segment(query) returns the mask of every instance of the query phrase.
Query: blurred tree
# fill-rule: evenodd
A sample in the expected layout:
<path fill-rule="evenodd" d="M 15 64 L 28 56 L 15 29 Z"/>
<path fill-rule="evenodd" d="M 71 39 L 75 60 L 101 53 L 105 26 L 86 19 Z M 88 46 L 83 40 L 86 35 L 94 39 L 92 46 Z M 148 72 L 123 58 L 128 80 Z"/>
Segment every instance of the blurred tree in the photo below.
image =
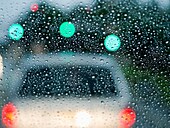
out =
<path fill-rule="evenodd" d="M 7 49 L 12 49 L 11 45 L 15 45 L 23 49 L 21 54 L 33 53 L 40 53 L 35 50 L 41 49 L 41 52 L 47 53 L 48 52 L 57 52 L 65 50 L 83 52 L 81 51 L 88 52 L 109 53 L 104 47 L 103 43 L 106 36 L 112 33 L 116 34 L 121 38 L 122 46 L 118 51 L 110 54 L 115 54 L 120 53 L 133 60 L 133 64 L 138 66 L 144 69 L 148 69 L 153 72 L 157 72 L 164 71 L 163 74 L 169 75 L 170 73 L 168 63 L 170 59 L 169 52 L 170 54 L 170 15 L 169 10 L 166 11 L 160 8 L 154 0 L 149 4 L 144 5 L 140 5 L 134 0 L 120 0 L 119 2 L 103 0 L 98 0 L 94 6 L 84 6 L 80 5 L 75 7 L 71 12 L 64 12 L 52 6 L 47 3 L 43 2 L 39 6 L 39 10 L 35 12 L 29 11 L 25 17 L 20 17 L 18 21 L 24 28 L 25 32 L 23 38 L 19 41 L 9 41 Z M 76 28 L 76 32 L 73 37 L 69 38 L 62 37 L 59 32 L 59 26 L 65 21 L 69 21 L 73 23 Z M 34 45 L 42 46 L 42 48 L 33 47 Z"/>

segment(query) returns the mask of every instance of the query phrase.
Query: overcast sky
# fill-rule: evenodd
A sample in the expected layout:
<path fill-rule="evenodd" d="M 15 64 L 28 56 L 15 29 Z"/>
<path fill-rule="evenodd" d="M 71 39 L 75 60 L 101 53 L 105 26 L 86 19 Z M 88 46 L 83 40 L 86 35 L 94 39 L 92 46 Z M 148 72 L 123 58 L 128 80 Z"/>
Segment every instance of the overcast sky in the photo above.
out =
<path fill-rule="evenodd" d="M 40 2 L 40 0 L 4 0 L 0 0 L 0 40 L 1 40 L 0 42 L 2 42 L 7 34 L 8 30 L 8 27 L 15 22 L 22 12 L 24 16 L 24 13 L 30 9 L 30 5 L 37 2 L 38 1 Z M 75 5 L 80 4 L 80 1 L 83 4 L 89 5 L 93 5 L 93 2 L 94 4 L 96 0 L 45 0 L 48 2 L 60 8 L 64 11 L 69 11 L 67 7 L 69 6 L 69 9 L 72 9 Z M 161 7 L 162 6 L 163 8 L 167 7 L 166 8 L 170 6 L 170 0 L 157 0 Z M 151 0 L 137 0 L 144 3 L 149 1 Z"/>
<path fill-rule="evenodd" d="M 5 38 L 5 35 L 7 35 L 8 29 L 9 26 L 15 22 L 21 13 L 23 13 L 23 16 L 26 11 L 29 11 L 30 7 L 33 3 L 37 3 L 39 1 L 40 3 L 40 0 L 0 0 L 0 39 L 2 44 L 2 40 L 6 39 Z M 95 0 L 45 0 L 47 1 L 55 6 L 60 8 L 64 11 L 70 11 L 67 9 L 68 5 L 71 10 L 73 7 L 81 2 L 83 4 L 90 4 Z"/>

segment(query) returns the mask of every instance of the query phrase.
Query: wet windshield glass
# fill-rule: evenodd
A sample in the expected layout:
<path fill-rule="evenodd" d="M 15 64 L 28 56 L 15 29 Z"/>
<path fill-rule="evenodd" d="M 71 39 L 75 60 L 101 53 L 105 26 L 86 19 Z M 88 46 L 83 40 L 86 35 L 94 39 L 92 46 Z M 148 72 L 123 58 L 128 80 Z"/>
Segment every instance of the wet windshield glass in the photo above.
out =
<path fill-rule="evenodd" d="M 170 0 L 0 0 L 0 113 L 0 128 L 84 128 L 170 128 L 170 65 Z M 33 108 L 40 102 L 43 104 L 49 101 L 48 107 L 42 106 L 43 112 L 37 108 Z M 79 110 L 84 112 L 80 114 L 76 111 L 68 112 L 70 110 L 78 110 L 74 105 L 80 104 Z M 58 105 L 58 99 L 63 99 L 60 103 Z M 88 102 L 89 99 L 93 99 L 93 102 Z M 69 102 L 65 105 L 66 98 Z M 65 111 L 59 110 L 65 107 Z M 81 98 L 80 102 L 76 101 Z M 30 114 L 30 118 L 26 117 Z M 81 63 L 75 64 L 80 61 Z"/>

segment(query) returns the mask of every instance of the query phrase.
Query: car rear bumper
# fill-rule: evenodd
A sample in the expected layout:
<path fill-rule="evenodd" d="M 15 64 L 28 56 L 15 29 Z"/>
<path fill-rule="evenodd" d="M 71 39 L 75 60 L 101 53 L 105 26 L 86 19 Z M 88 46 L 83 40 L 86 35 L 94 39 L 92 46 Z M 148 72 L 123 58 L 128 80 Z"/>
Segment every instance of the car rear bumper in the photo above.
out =
<path fill-rule="evenodd" d="M 49 100 L 43 99 L 45 100 L 28 100 L 24 101 L 16 102 L 17 110 L 17 117 L 15 123 L 14 128 L 111 128 L 118 127 L 118 121 L 119 123 L 118 115 L 121 109 L 120 104 L 118 103 L 111 103 L 113 102 L 110 98 L 110 103 L 109 100 L 95 100 L 93 99 L 89 101 L 85 100 L 72 100 L 68 99 L 58 100 L 52 101 L 54 100 Z"/>

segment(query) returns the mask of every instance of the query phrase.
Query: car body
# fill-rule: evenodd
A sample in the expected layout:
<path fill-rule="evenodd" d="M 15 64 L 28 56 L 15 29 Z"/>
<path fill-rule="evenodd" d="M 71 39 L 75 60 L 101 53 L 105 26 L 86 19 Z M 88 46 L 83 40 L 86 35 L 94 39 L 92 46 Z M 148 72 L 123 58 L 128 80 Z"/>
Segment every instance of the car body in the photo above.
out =
<path fill-rule="evenodd" d="M 125 123 L 129 128 L 135 121 L 135 113 L 131 108 L 127 108 L 130 100 L 130 95 L 127 82 L 118 64 L 113 56 L 111 56 L 93 53 L 83 53 L 61 52 L 63 53 L 58 53 L 34 55 L 25 57 L 14 67 L 8 62 L 4 62 L 5 67 L 3 77 L 4 90 L 6 90 L 10 102 L 4 105 L 2 112 L 2 122 L 7 126 L 11 128 L 61 128 L 65 128 L 69 127 L 76 128 L 111 128 L 115 127 L 118 128 L 125 127 Z M 130 114 L 134 115 L 131 117 L 126 117 Z M 122 120 L 123 116 L 124 124 L 121 124 Z M 126 121 L 130 119 L 132 123 Z M 122 114 L 122 110 L 126 112 Z"/>

